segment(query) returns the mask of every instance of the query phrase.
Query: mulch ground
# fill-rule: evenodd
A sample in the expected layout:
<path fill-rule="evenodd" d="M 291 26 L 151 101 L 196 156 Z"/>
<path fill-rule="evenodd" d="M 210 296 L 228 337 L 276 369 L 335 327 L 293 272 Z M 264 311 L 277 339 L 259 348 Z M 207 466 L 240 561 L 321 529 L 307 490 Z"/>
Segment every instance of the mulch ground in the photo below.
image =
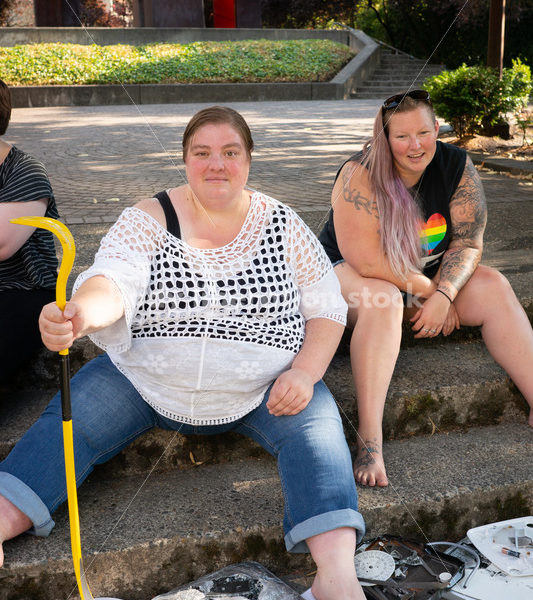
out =
<path fill-rule="evenodd" d="M 529 127 L 526 131 L 525 139 L 521 130 L 514 128 L 511 129 L 512 136 L 509 140 L 498 137 L 491 137 L 479 135 L 470 136 L 460 139 L 453 136 L 445 137 L 441 138 L 442 140 L 462 147 L 469 151 L 486 153 L 493 157 L 510 158 L 517 160 L 531 161 L 533 158 L 533 127 Z"/>

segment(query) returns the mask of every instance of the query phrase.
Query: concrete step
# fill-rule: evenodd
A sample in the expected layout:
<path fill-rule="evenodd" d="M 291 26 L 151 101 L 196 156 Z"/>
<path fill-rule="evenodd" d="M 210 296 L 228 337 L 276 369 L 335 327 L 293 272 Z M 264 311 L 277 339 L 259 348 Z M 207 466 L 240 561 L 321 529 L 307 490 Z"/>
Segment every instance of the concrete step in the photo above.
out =
<path fill-rule="evenodd" d="M 354 93 L 371 93 L 395 95 L 409 89 L 416 89 L 423 88 L 427 77 L 418 78 L 414 76 L 407 79 L 399 79 L 395 81 L 390 81 L 378 80 L 367 82 L 363 85 L 357 88 Z"/>
<path fill-rule="evenodd" d="M 381 61 L 379 67 L 374 71 L 374 75 L 385 73 L 390 73 L 393 71 L 401 73 L 406 72 L 416 72 L 425 71 L 440 72 L 443 70 L 443 66 L 421 63 L 417 64 L 409 63 L 388 64 Z"/>
<path fill-rule="evenodd" d="M 221 464 L 238 460 L 254 459 L 265 454 L 261 448 L 239 435 L 231 433 L 213 436 L 185 436 L 178 433 L 155 429 L 145 434 L 133 443 L 116 457 L 101 467 L 100 472 L 112 474 L 117 472 L 128 475 L 140 473 L 147 473 L 154 468 L 161 472 L 173 469 L 185 469 L 201 464 Z M 12 408 L 0 410 L 0 460 L 6 457 L 13 447 L 33 422 L 37 419 L 55 392 L 24 391 L 14 397 L 15 402 Z"/>
<path fill-rule="evenodd" d="M 391 439 L 449 431 L 504 422 L 525 422 L 529 413 L 527 403 L 500 367 L 495 363 L 482 342 L 475 341 L 455 344 L 421 344 L 401 350 L 392 379 L 386 402 L 383 424 L 385 439 Z M 346 437 L 353 448 L 357 442 L 357 420 L 355 394 L 348 357 L 336 355 L 324 378 L 338 402 L 344 420 Z"/>
<path fill-rule="evenodd" d="M 197 438 L 174 439 L 169 453 L 158 466 L 131 507 L 133 512 L 121 520 L 108 544 L 101 544 L 170 440 L 166 433 L 154 432 L 147 435 L 111 463 L 97 470 L 82 489 L 81 502 L 83 548 L 87 552 L 86 569 L 94 558 L 89 577 L 94 593 L 137 599 L 150 597 L 229 563 L 256 558 L 279 574 L 313 570 L 307 558 L 287 556 L 281 542 L 281 512 L 270 510 L 281 502 L 274 462 L 258 447 L 237 437 L 219 436 L 206 442 Z M 524 425 L 523 401 L 483 349 L 478 337 L 470 331 L 456 335 L 444 343 L 404 341 L 386 408 L 385 427 L 388 436 L 411 436 L 385 442 L 385 450 L 392 486 L 387 490 L 361 490 L 361 506 L 370 527 L 369 535 L 388 532 L 417 535 L 411 514 L 430 539 L 462 537 L 469 526 L 532 513 L 531 430 Z M 482 171 L 490 212 L 483 263 L 500 269 L 508 277 L 524 307 L 533 315 L 533 275 L 532 236 L 522 228 L 531 213 L 530 191 L 512 178 L 500 183 L 513 200 L 501 203 L 499 187 Z M 59 526 L 48 541 L 26 537 L 6 543 L 7 568 L 0 571 L 0 600 L 41 600 L 67 598 L 74 584 L 70 561 L 65 509 L 56 513 Z M 51 352 L 38 370 L 26 371 L 14 386 L 3 390 L 0 411 L 0 453 L 6 453 L 44 406 L 57 385 L 56 358 Z M 326 378 L 343 408 L 347 436 L 354 443 L 353 390 L 346 351 L 335 358 Z M 74 275 L 90 264 L 106 225 L 72 227 L 79 246 Z M 75 369 L 96 352 L 92 344 L 81 344 L 72 354 Z M 324 221 L 324 210 L 302 214 L 315 232 Z M 168 499 L 178 497 L 178 508 Z"/>
<path fill-rule="evenodd" d="M 399 81 L 404 81 L 409 79 L 418 78 L 418 79 L 425 78 L 432 75 L 440 73 L 441 72 L 436 70 L 422 69 L 424 70 L 415 69 L 407 71 L 400 71 L 391 69 L 389 70 L 385 70 L 381 73 L 375 72 L 367 82 L 368 83 L 379 81 L 390 81 L 394 82 Z"/>
<path fill-rule="evenodd" d="M 431 424 L 443 429 L 485 422 L 495 423 L 501 418 L 524 420 L 521 414 L 499 413 L 504 405 L 506 411 L 521 401 L 507 379 L 484 350 L 479 340 L 479 329 L 462 328 L 451 336 L 434 342 L 414 340 L 409 330 L 405 329 L 400 356 L 390 392 L 385 415 L 385 428 L 388 436 L 400 436 L 403 428 L 396 424 L 405 422 L 408 434 L 427 431 Z M 533 255 L 531 251 L 533 237 L 526 232 L 517 238 L 516 233 L 531 216 L 530 190 L 515 179 L 507 179 L 502 183 L 513 195 L 513 203 L 498 201 L 500 190 L 489 173 L 481 173 L 489 202 L 489 222 L 487 228 L 483 263 L 498 269 L 508 278 L 529 317 L 533 322 Z M 55 354 L 44 350 L 30 367 L 17 374 L 9 385 L 0 390 L 0 456 L 5 456 L 28 427 L 38 416 L 58 387 L 58 362 Z M 184 467 L 196 462 L 224 462 L 234 458 L 248 458 L 258 452 L 238 439 L 225 436 L 222 440 L 211 438 L 204 442 L 176 439 L 160 468 Z M 126 472 L 144 472 L 154 453 L 158 455 L 169 442 L 168 434 L 149 433 L 118 459 Z M 346 344 L 343 344 L 326 377 L 335 395 L 352 419 L 354 400 Z M 108 225 L 84 225 L 71 227 L 78 244 L 78 253 L 69 288 L 78 273 L 89 266 Z M 71 353 L 73 373 L 99 351 L 90 341 L 79 341 Z M 302 213 L 312 231 L 318 231 L 324 221 L 324 211 Z M 428 377 L 417 380 L 417 373 L 436 373 L 434 381 Z M 469 398 L 462 411 L 456 405 L 463 398 Z M 480 378 L 471 365 L 485 365 L 479 370 Z M 482 410 L 490 405 L 494 406 L 485 417 Z M 347 428 L 348 435 L 353 436 L 353 429 Z M 491 402 L 484 404 L 485 398 L 492 398 Z"/>
<path fill-rule="evenodd" d="M 442 72 L 443 68 L 439 65 L 435 65 L 423 63 L 388 63 L 381 61 L 379 68 L 375 71 L 390 72 L 394 71 L 399 73 L 408 72 L 416 72 L 425 71 L 438 72 Z"/>
<path fill-rule="evenodd" d="M 353 92 L 350 96 L 351 98 L 364 99 L 378 99 L 385 100 L 389 96 L 393 95 L 396 91 L 391 89 L 389 93 L 365 92 L 359 92 L 361 91 Z"/>
<path fill-rule="evenodd" d="M 153 473 L 147 481 L 144 475 L 109 479 L 90 478 L 80 489 L 79 498 L 83 553 L 88 580 L 94 595 L 111 595 L 130 600 L 148 600 L 155 595 L 229 564 L 256 559 L 279 576 L 313 569 L 310 559 L 304 555 L 287 555 L 282 542 L 282 497 L 275 461 L 269 457 L 221 465 L 205 465 L 184 471 Z M 531 513 L 533 505 L 533 475 L 530 457 L 533 451 L 533 431 L 523 424 L 507 424 L 493 427 L 388 442 L 385 446 L 391 484 L 387 489 L 359 489 L 361 510 L 366 520 L 368 537 L 387 532 L 425 540 L 458 540 L 473 526 Z M 25 599 L 54 600 L 70 597 L 75 585 L 70 557 L 67 511 L 63 506 L 55 515 L 56 527 L 48 539 L 22 536 L 5 544 L 6 564 L 0 575 L 0 600 Z"/>
<path fill-rule="evenodd" d="M 438 342 L 423 339 L 402 349 L 393 376 L 384 415 L 384 430 L 386 438 L 396 438 L 505 422 L 522 422 L 526 420 L 527 404 L 500 367 L 496 365 L 479 339 Z M 154 430 L 144 435 L 103 468 L 110 473 L 143 473 L 155 468 L 160 471 L 191 468 L 195 463 L 216 464 L 260 457 L 264 452 L 254 444 L 238 435 L 206 436 L 186 436 L 158 430 Z M 13 400 L 0 408 L 0 458 L 4 458 L 43 409 L 55 391 L 25 391 L 14 394 Z M 346 434 L 350 444 L 355 447 L 357 422 L 355 395 L 349 357 L 343 345 L 332 362 L 324 379 L 337 401 L 344 420 Z M 155 466 L 155 458 L 161 458 Z"/>
<path fill-rule="evenodd" d="M 437 72 L 419 71 L 414 71 L 412 72 L 398 72 L 394 73 L 388 72 L 382 75 L 374 73 L 374 75 L 368 80 L 365 83 L 362 87 L 374 85 L 397 85 L 399 86 L 407 82 L 411 83 L 415 81 L 423 81 L 433 75 L 438 74 Z M 409 85 L 407 85 L 406 90 L 409 89 Z"/>
<path fill-rule="evenodd" d="M 414 59 L 407 56 L 382 49 L 380 57 L 380 65 L 365 82 L 352 92 L 351 97 L 362 99 L 385 98 L 402 90 L 411 88 L 415 86 L 421 87 L 427 78 L 438 74 L 444 70 L 444 65 L 432 64 L 422 59 Z"/>
<path fill-rule="evenodd" d="M 411 73 L 401 73 L 389 74 L 385 76 L 375 76 L 368 80 L 358 88 L 364 91 L 366 88 L 383 87 L 383 88 L 393 86 L 400 90 L 417 89 L 413 86 L 417 83 L 423 83 L 429 77 L 433 75 L 433 73 L 421 73 L 418 71 Z"/>
<path fill-rule="evenodd" d="M 426 68 L 430 69 L 441 70 L 445 69 L 444 65 L 437 64 L 431 63 L 421 60 L 414 61 L 412 60 L 400 60 L 402 59 L 394 60 L 386 59 L 381 58 L 379 69 L 396 69 L 400 70 L 405 69 L 419 69 Z"/>
<path fill-rule="evenodd" d="M 444 64 L 436 63 L 428 63 L 427 59 L 421 58 L 416 58 L 410 57 L 404 54 L 396 53 L 390 53 L 382 48 L 380 54 L 380 60 L 382 64 L 403 64 L 420 65 L 431 64 L 442 68 L 446 68 Z"/>
<path fill-rule="evenodd" d="M 533 320 L 533 254 L 530 250 L 533 246 L 533 236 L 526 232 L 517 238 L 516 231 L 522 231 L 522 224 L 533 216 L 533 206 L 529 201 L 531 197 L 529 183 L 514 179 L 507 179 L 502 182 L 496 180 L 494 174 L 482 172 L 481 176 L 489 205 L 489 218 L 485 235 L 482 263 L 500 270 L 509 280 L 532 322 Z M 43 351 L 32 364 L 30 368 L 14 374 L 12 381 L 8 384 L 0 385 L 0 398 L 9 398 L 13 393 L 26 389 L 56 389 L 58 379 L 58 367 L 56 357 L 51 353 Z M 79 273 L 91 265 L 101 239 L 108 229 L 108 224 L 70 226 L 78 247 L 75 264 L 68 282 L 67 297 L 70 293 L 73 283 Z M 97 349 L 90 343 L 77 343 L 71 353 L 71 361 L 74 372 L 83 364 L 96 355 Z M 323 210 L 303 212 L 302 217 L 311 229 L 316 233 L 320 231 L 326 219 L 327 213 Z M 480 335 L 470 328 L 463 328 L 448 339 L 454 342 L 463 339 L 469 340 Z M 509 189 L 514 199 L 512 205 L 498 200 Z M 412 344 L 412 337 L 404 336 L 403 345 Z"/>
<path fill-rule="evenodd" d="M 410 87 L 414 89 L 418 87 L 422 87 L 424 80 L 418 80 L 410 79 L 412 80 L 400 82 L 397 84 L 383 84 L 379 83 L 375 85 L 369 84 L 362 86 L 355 92 L 353 97 L 360 98 L 359 94 L 374 94 L 374 98 L 381 98 L 385 99 L 398 93 L 398 90 L 404 90 Z"/>
<path fill-rule="evenodd" d="M 430 64 L 444 68 L 446 66 L 440 63 L 428 62 L 427 58 L 412 58 L 408 56 L 399 54 L 389 54 L 383 51 L 382 48 L 380 55 L 380 60 L 382 64 L 402 64 L 421 65 Z"/>
<path fill-rule="evenodd" d="M 379 85 L 368 84 L 358 87 L 356 91 L 352 91 L 350 95 L 351 98 L 364 99 L 380 99 L 384 100 L 389 97 L 409 88 L 414 89 L 423 87 L 425 80 L 425 78 L 419 80 L 413 79 L 407 80 L 393 84 L 385 85 L 377 84 Z"/>
<path fill-rule="evenodd" d="M 381 52 L 381 57 L 387 60 L 410 61 L 424 61 L 424 59 L 411 56 L 402 52 L 395 52 L 382 47 Z"/>

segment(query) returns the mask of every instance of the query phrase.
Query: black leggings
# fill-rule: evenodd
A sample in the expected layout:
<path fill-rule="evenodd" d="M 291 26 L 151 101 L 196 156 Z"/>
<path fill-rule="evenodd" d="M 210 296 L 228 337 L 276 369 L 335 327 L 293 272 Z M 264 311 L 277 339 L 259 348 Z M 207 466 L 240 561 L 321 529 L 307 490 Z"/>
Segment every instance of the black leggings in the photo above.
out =
<path fill-rule="evenodd" d="M 6 380 L 12 375 L 13 371 L 27 362 L 38 349 L 42 347 L 42 343 L 38 326 L 38 318 L 43 306 L 55 300 L 55 291 L 46 289 L 29 290 L 18 290 L 0 291 L 0 383 Z"/>

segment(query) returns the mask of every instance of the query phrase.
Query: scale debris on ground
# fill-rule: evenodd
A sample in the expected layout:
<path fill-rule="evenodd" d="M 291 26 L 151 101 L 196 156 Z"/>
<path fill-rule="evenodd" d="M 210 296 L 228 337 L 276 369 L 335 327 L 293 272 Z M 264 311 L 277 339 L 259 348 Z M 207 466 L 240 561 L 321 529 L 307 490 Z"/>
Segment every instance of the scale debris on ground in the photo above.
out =
<path fill-rule="evenodd" d="M 481 526 L 469 530 L 466 537 L 458 543 L 442 541 L 425 544 L 391 535 L 379 536 L 360 545 L 354 559 L 358 576 L 368 600 L 533 600 L 533 515 Z M 302 600 L 299 594 L 260 564 L 255 562 L 245 562 L 229 566 L 157 597 L 152 600 L 270 600 Z M 304 596 L 312 597 L 308 589 Z"/>
<path fill-rule="evenodd" d="M 152 600 L 272 600 L 300 600 L 300 595 L 259 563 L 251 561 L 228 566 L 214 573 L 205 576 L 193 582 L 156 597 Z"/>

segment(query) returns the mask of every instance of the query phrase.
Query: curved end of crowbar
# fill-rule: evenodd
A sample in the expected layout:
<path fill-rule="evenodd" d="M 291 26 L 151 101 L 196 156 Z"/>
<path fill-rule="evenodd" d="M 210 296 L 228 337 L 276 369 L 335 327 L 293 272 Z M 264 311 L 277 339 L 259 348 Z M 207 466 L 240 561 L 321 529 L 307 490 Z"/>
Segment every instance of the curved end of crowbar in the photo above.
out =
<path fill-rule="evenodd" d="M 66 304 L 66 286 L 68 278 L 74 262 L 75 254 L 75 245 L 73 237 L 70 231 L 64 224 L 57 220 L 48 217 L 32 216 L 25 216 L 16 218 L 10 220 L 11 223 L 25 225 L 45 229 L 53 233 L 59 240 L 62 246 L 63 254 L 56 284 L 56 303 L 62 311 Z M 59 354 L 68 354 L 68 350 L 62 350 Z"/>
<path fill-rule="evenodd" d="M 67 493 L 69 508 L 69 516 L 74 567 L 79 590 L 82 600 L 94 600 L 87 583 L 81 556 L 81 545 L 79 527 L 79 518 L 77 501 L 76 484 L 72 435 L 72 421 L 70 417 L 67 421 L 63 420 L 63 429 L 67 483 Z M 10 223 L 30 226 L 45 229 L 53 233 L 59 240 L 63 250 L 63 254 L 56 284 L 56 303 L 62 311 L 66 304 L 66 283 L 74 262 L 75 254 L 75 246 L 73 237 L 69 229 L 61 222 L 52 218 L 35 216 L 27 216 L 11 219 Z M 70 404 L 70 387 L 67 385 L 68 391 L 62 390 L 62 399 L 65 393 L 68 397 L 68 404 Z M 59 354 L 68 355 L 68 349 L 64 349 Z M 64 378 L 68 380 L 68 375 L 64 373 Z"/>
<path fill-rule="evenodd" d="M 15 218 L 10 220 L 11 223 L 25 225 L 45 229 L 53 233 L 60 241 L 63 251 L 63 255 L 58 275 L 56 286 L 56 303 L 62 311 L 66 303 L 66 283 L 74 262 L 75 254 L 75 245 L 73 237 L 70 231 L 64 224 L 57 220 L 47 217 L 29 216 Z"/>

